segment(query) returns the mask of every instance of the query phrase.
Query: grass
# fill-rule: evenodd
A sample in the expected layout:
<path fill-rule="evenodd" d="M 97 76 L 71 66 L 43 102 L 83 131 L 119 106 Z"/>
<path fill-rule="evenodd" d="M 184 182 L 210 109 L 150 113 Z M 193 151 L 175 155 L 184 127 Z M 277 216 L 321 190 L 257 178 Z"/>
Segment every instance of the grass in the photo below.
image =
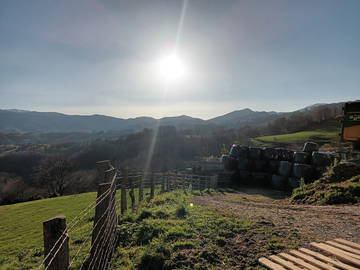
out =
<path fill-rule="evenodd" d="M 119 245 L 115 251 L 113 269 L 122 270 L 136 269 L 140 270 L 191 269 L 197 270 L 214 269 L 264 269 L 256 263 L 259 256 L 265 256 L 294 246 L 289 246 L 289 238 L 279 237 L 272 224 L 261 220 L 253 222 L 235 217 L 230 209 L 219 212 L 207 207 L 196 204 L 195 195 L 212 196 L 220 191 L 208 190 L 201 192 L 194 192 L 178 190 L 161 194 L 157 194 L 153 200 L 144 202 L 135 212 L 128 211 L 126 215 L 122 217 L 118 226 Z M 0 223 L 0 269 L 35 269 L 43 259 L 42 246 L 42 222 L 54 216 L 62 214 L 67 216 L 68 224 L 83 209 L 96 199 L 96 193 L 87 193 L 76 195 L 35 201 L 0 207 L 1 218 Z M 76 232 L 70 232 L 70 252 L 71 258 L 89 235 L 92 227 L 92 221 L 93 211 L 76 228 Z M 88 253 L 90 244 L 86 244 L 79 257 L 75 262 L 72 269 L 78 269 L 82 261 Z M 226 194 L 234 191 L 221 189 L 220 194 Z"/>
<path fill-rule="evenodd" d="M 43 258 L 43 245 L 42 222 L 55 216 L 62 215 L 66 216 L 68 227 L 73 219 L 84 209 L 96 200 L 96 192 L 87 193 L 48 199 L 27 202 L 10 205 L 0 206 L 0 270 L 29 269 L 34 269 L 35 266 L 39 265 Z M 92 217 L 94 216 L 94 209 L 86 215 L 76 227 L 74 231 L 69 233 L 71 255 L 73 255 L 88 237 L 93 225 Z M 89 249 L 89 243 L 87 243 L 79 254 L 78 260 L 74 262 L 75 268 L 84 259 Z M 127 196 L 128 200 L 128 209 L 131 205 L 129 196 Z M 143 190 L 146 196 L 149 190 Z M 117 199 L 119 199 L 120 192 L 117 192 Z M 137 191 L 135 193 L 137 200 Z"/>
<path fill-rule="evenodd" d="M 259 137 L 252 139 L 253 143 L 257 145 L 270 146 L 276 144 L 282 144 L 286 145 L 291 144 L 301 144 L 307 141 L 312 141 L 320 143 L 328 143 L 335 142 L 339 141 L 339 136 L 337 131 L 332 131 L 314 130 L 316 131 L 305 131 L 288 134 L 276 135 Z"/>

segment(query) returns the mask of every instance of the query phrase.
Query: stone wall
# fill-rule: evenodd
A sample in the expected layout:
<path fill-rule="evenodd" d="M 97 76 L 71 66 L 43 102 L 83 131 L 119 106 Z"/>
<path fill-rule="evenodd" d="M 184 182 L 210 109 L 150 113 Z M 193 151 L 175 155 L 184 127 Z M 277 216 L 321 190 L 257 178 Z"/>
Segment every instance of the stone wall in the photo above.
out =
<path fill-rule="evenodd" d="M 224 166 L 225 171 L 233 173 L 232 178 L 236 183 L 249 185 L 266 186 L 272 187 L 276 189 L 292 189 L 298 187 L 302 178 L 305 183 L 309 183 L 319 178 L 325 172 L 327 167 L 333 163 L 337 155 L 331 152 L 318 152 L 319 147 L 316 143 L 310 142 L 306 142 L 302 151 L 297 151 L 281 148 L 270 148 L 250 147 L 238 145 L 233 145 L 230 150 L 229 155 L 223 155 L 221 159 Z"/>

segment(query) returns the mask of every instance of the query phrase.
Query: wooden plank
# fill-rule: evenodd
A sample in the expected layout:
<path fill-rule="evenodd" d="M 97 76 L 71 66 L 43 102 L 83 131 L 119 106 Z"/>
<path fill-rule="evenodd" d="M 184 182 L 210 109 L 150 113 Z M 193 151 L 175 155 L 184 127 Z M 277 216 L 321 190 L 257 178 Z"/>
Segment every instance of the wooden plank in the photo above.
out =
<path fill-rule="evenodd" d="M 286 270 L 285 268 L 280 265 L 275 263 L 264 257 L 263 257 L 258 260 L 262 265 L 263 265 L 273 270 Z"/>
<path fill-rule="evenodd" d="M 284 260 L 281 258 L 277 256 L 273 255 L 269 257 L 272 260 L 277 263 L 287 268 L 287 269 L 294 270 L 303 270 L 303 269 L 298 267 L 291 262 Z"/>
<path fill-rule="evenodd" d="M 290 253 L 295 256 L 300 258 L 308 262 L 313 265 L 322 269 L 329 270 L 339 270 L 339 269 L 332 266 L 327 263 L 325 263 L 314 258 L 299 251 L 295 250 L 291 250 Z"/>
<path fill-rule="evenodd" d="M 311 244 L 311 245 L 327 252 L 335 256 L 340 260 L 344 262 L 352 264 L 357 266 L 360 267 L 360 260 L 358 260 L 352 257 L 347 255 L 348 254 L 340 250 L 324 244 L 314 243 L 315 242 L 309 244 Z"/>
<path fill-rule="evenodd" d="M 336 260 L 334 260 L 320 253 L 304 248 L 300 248 L 299 250 L 304 253 L 308 254 L 321 260 L 325 262 L 330 263 L 335 266 L 341 269 L 348 270 L 359 270 L 359 269 L 348 265 Z"/>
<path fill-rule="evenodd" d="M 356 249 L 360 250 L 360 244 L 355 243 L 350 241 L 348 241 L 344 239 L 336 238 L 338 239 L 334 239 L 334 241 L 339 243 L 344 244 L 353 248 Z"/>
<path fill-rule="evenodd" d="M 280 253 L 279 255 L 285 258 L 302 266 L 308 269 L 313 270 L 323 270 L 310 264 L 301 259 L 299 259 L 291 255 L 284 253 Z"/>
<path fill-rule="evenodd" d="M 346 245 L 341 244 L 333 241 L 326 241 L 326 243 L 330 245 L 343 250 L 354 254 L 360 255 L 360 250 L 355 249 L 350 247 Z"/>
<path fill-rule="evenodd" d="M 334 247 L 323 243 L 321 243 L 319 244 L 325 248 L 331 249 L 341 254 L 343 254 L 350 257 L 354 258 L 358 260 L 360 260 L 360 255 L 357 255 Z"/>

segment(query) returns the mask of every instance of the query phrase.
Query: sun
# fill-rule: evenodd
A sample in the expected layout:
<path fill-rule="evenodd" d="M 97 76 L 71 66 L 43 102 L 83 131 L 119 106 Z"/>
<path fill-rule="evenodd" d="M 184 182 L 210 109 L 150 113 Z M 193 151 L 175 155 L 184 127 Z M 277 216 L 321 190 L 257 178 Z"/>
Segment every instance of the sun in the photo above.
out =
<path fill-rule="evenodd" d="M 173 81 L 177 81 L 183 78 L 185 74 L 186 69 L 184 64 L 180 58 L 175 54 L 171 54 L 165 56 L 159 60 L 158 65 L 158 69 L 161 77 L 167 81 L 168 82 Z"/>

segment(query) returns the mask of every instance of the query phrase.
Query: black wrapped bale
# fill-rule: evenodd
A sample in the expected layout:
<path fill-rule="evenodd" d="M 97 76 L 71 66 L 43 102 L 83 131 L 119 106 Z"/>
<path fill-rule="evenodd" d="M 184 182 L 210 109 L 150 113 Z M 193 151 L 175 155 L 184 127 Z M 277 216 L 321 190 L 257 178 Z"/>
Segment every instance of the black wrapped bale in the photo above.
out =
<path fill-rule="evenodd" d="M 249 158 L 251 159 L 258 160 L 256 159 L 261 159 L 262 157 L 262 148 L 256 147 L 249 147 Z"/>
<path fill-rule="evenodd" d="M 271 186 L 275 189 L 282 190 L 286 189 L 287 181 L 287 177 L 280 175 L 273 174 L 271 178 Z"/>
<path fill-rule="evenodd" d="M 276 148 L 276 149 L 278 156 L 278 160 L 283 161 L 289 161 L 289 162 L 293 161 L 294 155 L 294 151 L 288 149 L 280 148 Z"/>
<path fill-rule="evenodd" d="M 324 167 L 329 166 L 333 163 L 335 159 L 335 155 L 333 153 L 319 152 L 313 152 L 312 157 L 312 164 L 316 166 Z"/>
<path fill-rule="evenodd" d="M 290 162 L 286 161 L 280 161 L 279 164 L 278 174 L 282 176 L 286 177 L 290 176 L 292 167 L 292 164 Z"/>
<path fill-rule="evenodd" d="M 280 161 L 276 160 L 270 160 L 267 165 L 267 172 L 271 174 L 276 174 L 278 173 Z"/>
<path fill-rule="evenodd" d="M 245 170 L 240 170 L 239 173 L 241 183 L 246 185 L 251 184 L 252 180 L 251 173 L 249 171 Z"/>
<path fill-rule="evenodd" d="M 223 165 L 228 158 L 229 160 L 229 156 L 227 155 L 222 155 L 220 159 L 220 161 Z"/>
<path fill-rule="evenodd" d="M 272 160 L 277 160 L 278 158 L 278 151 L 274 148 L 263 148 L 263 155 L 265 159 Z"/>
<path fill-rule="evenodd" d="M 292 175 L 298 178 L 303 178 L 305 181 L 305 183 L 308 183 L 315 178 L 316 178 L 312 166 L 306 164 L 302 164 L 296 163 L 293 166 Z"/>
<path fill-rule="evenodd" d="M 253 168 L 255 171 L 256 172 L 265 172 L 266 170 L 267 165 L 267 161 L 263 160 L 254 160 L 253 164 Z"/>
<path fill-rule="evenodd" d="M 248 147 L 242 146 L 235 144 L 233 144 L 230 150 L 230 156 L 237 158 L 247 158 L 248 156 Z"/>
<path fill-rule="evenodd" d="M 237 170 L 238 161 L 236 159 L 229 156 L 223 155 L 221 159 L 222 159 L 222 162 L 224 166 L 225 171 L 233 171 Z"/>
<path fill-rule="evenodd" d="M 308 164 L 310 163 L 311 156 L 310 153 L 299 151 L 295 151 L 294 154 L 294 161 L 295 163 Z"/>
<path fill-rule="evenodd" d="M 319 145 L 317 143 L 313 142 L 306 142 L 304 145 L 303 152 L 306 152 L 311 153 L 319 150 Z"/>
<path fill-rule="evenodd" d="M 294 177 L 289 177 L 288 180 L 288 185 L 290 189 L 294 189 L 300 186 L 301 179 Z"/>
<path fill-rule="evenodd" d="M 270 175 L 266 173 L 257 172 L 253 172 L 251 173 L 252 177 L 252 184 L 256 185 L 257 186 L 269 186 L 270 184 L 271 175 Z"/>
<path fill-rule="evenodd" d="M 248 170 L 250 166 L 249 161 L 247 158 L 245 158 L 239 157 L 241 158 L 237 158 L 238 162 L 238 169 L 241 170 Z"/>
<path fill-rule="evenodd" d="M 316 178 L 321 178 L 326 171 L 327 171 L 327 167 L 323 167 L 319 166 L 321 167 L 314 167 L 315 174 Z"/>

